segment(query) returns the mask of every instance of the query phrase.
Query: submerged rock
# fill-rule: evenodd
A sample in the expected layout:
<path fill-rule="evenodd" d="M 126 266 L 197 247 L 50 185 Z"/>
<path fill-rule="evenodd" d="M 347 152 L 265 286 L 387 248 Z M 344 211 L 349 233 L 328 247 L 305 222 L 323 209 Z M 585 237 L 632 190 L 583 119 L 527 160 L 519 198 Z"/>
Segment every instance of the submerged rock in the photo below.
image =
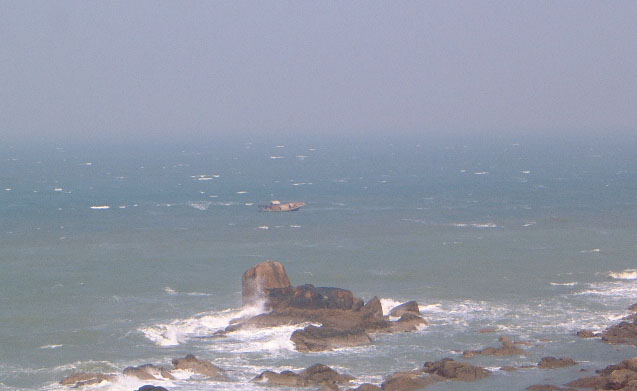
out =
<path fill-rule="evenodd" d="M 209 361 L 197 359 L 194 355 L 190 354 L 183 358 L 172 359 L 172 362 L 175 368 L 181 370 L 189 370 L 195 373 L 211 378 L 219 380 L 228 380 L 224 370 L 216 366 Z"/>
<path fill-rule="evenodd" d="M 291 339 L 298 351 L 305 352 L 311 352 L 330 350 L 341 347 L 348 347 L 365 345 L 373 342 L 364 329 L 360 328 L 345 330 L 330 328 L 324 326 L 318 327 L 311 325 L 301 330 L 297 330 L 292 334 Z"/>
<path fill-rule="evenodd" d="M 467 358 L 473 357 L 479 355 L 500 356 L 523 355 L 527 353 L 525 351 L 515 346 L 516 343 L 503 336 L 499 339 L 503 346 L 498 348 L 493 347 L 489 347 L 479 350 L 468 350 L 464 352 L 462 357 Z"/>
<path fill-rule="evenodd" d="M 544 369 L 551 369 L 560 368 L 568 366 L 572 366 L 578 364 L 573 359 L 569 358 L 559 358 L 548 356 L 550 357 L 543 357 L 539 363 L 538 362 L 538 367 Z"/>
<path fill-rule="evenodd" d="M 490 371 L 484 368 L 470 365 L 470 364 L 459 362 L 449 358 L 446 358 L 439 361 L 425 363 L 423 370 L 424 372 L 440 376 L 446 379 L 464 381 L 473 381 L 482 379 L 491 375 Z"/>

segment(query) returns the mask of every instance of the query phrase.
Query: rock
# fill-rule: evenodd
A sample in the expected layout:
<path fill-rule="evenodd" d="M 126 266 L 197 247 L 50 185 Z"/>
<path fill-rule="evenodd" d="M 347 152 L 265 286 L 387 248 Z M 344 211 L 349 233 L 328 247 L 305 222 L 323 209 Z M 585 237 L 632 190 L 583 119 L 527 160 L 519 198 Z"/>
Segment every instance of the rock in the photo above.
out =
<path fill-rule="evenodd" d="M 397 306 L 390 310 L 389 315 L 393 317 L 400 317 L 406 313 L 412 313 L 417 315 L 421 314 L 420 313 L 419 307 L 416 301 L 409 301 Z"/>
<path fill-rule="evenodd" d="M 384 391 L 403 391 L 420 389 L 424 387 L 429 384 L 425 378 L 422 372 L 417 373 L 413 372 L 398 372 L 391 375 L 386 381 L 382 383 L 381 388 Z"/>
<path fill-rule="evenodd" d="M 506 337 L 503 336 L 499 339 L 503 346 L 499 348 L 492 347 L 488 347 L 480 350 L 468 350 L 463 353 L 463 358 L 470 358 L 479 355 L 500 356 L 523 355 L 527 352 L 515 346 L 515 342 L 511 341 Z"/>
<path fill-rule="evenodd" d="M 464 363 L 458 362 L 451 359 L 447 358 L 439 361 L 425 363 L 423 370 L 424 372 L 437 375 L 447 379 L 465 381 L 474 381 L 490 376 L 491 372 L 483 368 Z"/>
<path fill-rule="evenodd" d="M 626 369 L 619 369 L 612 371 L 608 377 L 608 382 L 609 388 L 614 389 L 620 389 L 627 385 L 633 381 L 637 382 L 637 372 Z"/>
<path fill-rule="evenodd" d="M 581 330 L 576 333 L 576 334 L 578 337 L 585 338 L 592 338 L 596 337 L 596 335 L 593 331 L 587 330 Z"/>
<path fill-rule="evenodd" d="M 307 386 L 306 382 L 301 377 L 301 376 L 291 371 L 285 371 L 278 373 L 271 371 L 265 371 L 258 376 L 253 379 L 254 382 L 267 383 L 267 384 L 283 386 L 288 387 L 303 387 Z"/>
<path fill-rule="evenodd" d="M 327 386 L 332 389 L 338 384 L 346 384 L 355 378 L 348 375 L 340 374 L 326 365 L 320 364 L 316 364 L 304 370 L 300 374 L 290 371 L 284 371 L 280 373 L 269 371 L 265 371 L 252 380 L 258 382 L 289 387 Z"/>
<path fill-rule="evenodd" d="M 577 364 L 575 361 L 569 358 L 543 357 L 539 363 L 538 362 L 538 367 L 544 369 L 551 369 L 560 368 L 568 366 L 572 366 Z"/>
<path fill-rule="evenodd" d="M 637 303 L 634 304 L 629 307 L 628 306 L 628 310 L 633 312 L 637 312 Z"/>
<path fill-rule="evenodd" d="M 251 304 L 261 299 L 267 298 L 270 291 L 275 288 L 280 289 L 291 288 L 291 284 L 285 269 L 281 263 L 268 260 L 252 267 L 243 274 L 242 281 L 242 298 L 244 304 Z"/>
<path fill-rule="evenodd" d="M 499 369 L 502 371 L 509 372 L 516 371 L 518 368 L 511 366 L 504 366 Z"/>
<path fill-rule="evenodd" d="M 141 380 L 159 380 L 163 378 L 166 379 L 173 380 L 175 379 L 172 375 L 168 369 L 150 364 L 145 364 L 138 367 L 128 367 L 124 369 L 123 374 L 127 376 L 135 377 Z"/>
<path fill-rule="evenodd" d="M 309 384 L 313 385 L 346 384 L 355 379 L 354 377 L 347 375 L 339 374 L 338 372 L 327 366 L 322 364 L 314 364 L 300 373 L 301 378 L 305 380 Z"/>
<path fill-rule="evenodd" d="M 103 381 L 112 381 L 116 376 L 99 373 L 94 373 L 80 372 L 63 378 L 60 382 L 61 385 L 66 385 L 74 387 L 79 387 L 93 384 L 97 384 Z"/>
<path fill-rule="evenodd" d="M 375 296 L 371 299 L 364 305 L 363 310 L 364 311 L 371 314 L 376 317 L 383 317 L 383 311 L 381 303 L 378 297 L 376 296 Z"/>
<path fill-rule="evenodd" d="M 428 324 L 426 320 L 419 316 L 411 312 L 406 312 L 396 321 L 391 323 L 391 332 L 406 332 L 413 331 L 417 330 L 420 326 Z"/>
<path fill-rule="evenodd" d="M 303 352 L 311 352 L 330 350 L 340 347 L 347 347 L 364 345 L 372 343 L 371 339 L 364 329 L 360 328 L 345 330 L 340 330 L 323 326 L 319 327 L 311 325 L 301 330 L 297 330 L 292 334 L 291 339 L 295 346 L 296 350 Z"/>
<path fill-rule="evenodd" d="M 478 330 L 478 333 L 484 334 L 489 333 L 496 333 L 497 331 L 497 329 L 495 328 L 483 328 Z"/>
<path fill-rule="evenodd" d="M 610 327 L 601 333 L 602 341 L 613 344 L 624 344 L 637 346 L 637 314 L 628 317 L 623 321 L 616 325 Z"/>
<path fill-rule="evenodd" d="M 160 386 L 149 385 L 145 385 L 141 387 L 136 391 L 169 391 L 165 388 Z"/>
<path fill-rule="evenodd" d="M 578 388 L 585 388 L 606 389 L 607 380 L 602 377 L 598 376 L 589 376 L 567 383 L 566 386 Z"/>
<path fill-rule="evenodd" d="M 373 384 L 368 383 L 364 383 L 362 384 L 356 388 L 350 389 L 347 391 L 381 391 L 381 387 L 378 386 Z"/>
<path fill-rule="evenodd" d="M 225 380 L 227 377 L 224 370 L 216 366 L 209 361 L 197 359 L 194 355 L 190 354 L 184 358 L 173 359 L 172 362 L 175 368 L 181 370 L 187 370 L 212 378 L 219 380 Z"/>

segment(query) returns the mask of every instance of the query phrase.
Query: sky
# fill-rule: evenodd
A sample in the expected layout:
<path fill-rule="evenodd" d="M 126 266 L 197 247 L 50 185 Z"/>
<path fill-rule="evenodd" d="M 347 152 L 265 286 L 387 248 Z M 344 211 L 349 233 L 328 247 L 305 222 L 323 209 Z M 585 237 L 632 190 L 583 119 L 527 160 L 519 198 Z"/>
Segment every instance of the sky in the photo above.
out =
<path fill-rule="evenodd" d="M 260 134 L 328 135 L 355 134 L 536 133 L 597 133 L 637 132 L 637 1 L 514 1 L 196 1 L 0 1 L 0 133 L 10 140 L 53 139 L 137 140 L 221 137 L 225 135 Z"/>

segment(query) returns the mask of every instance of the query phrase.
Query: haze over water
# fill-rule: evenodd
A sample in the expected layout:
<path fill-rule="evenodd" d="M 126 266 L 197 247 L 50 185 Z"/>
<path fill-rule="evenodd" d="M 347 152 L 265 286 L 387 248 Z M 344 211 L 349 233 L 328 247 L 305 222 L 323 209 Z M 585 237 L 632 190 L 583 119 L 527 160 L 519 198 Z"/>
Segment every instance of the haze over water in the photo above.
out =
<path fill-rule="evenodd" d="M 187 377 L 179 380 L 154 382 L 173 390 L 260 389 L 249 380 L 264 370 L 298 369 L 320 362 L 356 376 L 358 381 L 380 383 L 385 375 L 445 357 L 458 358 L 464 350 L 496 345 L 499 334 L 531 342 L 527 357 L 480 357 L 470 361 L 493 369 L 506 365 L 534 364 L 546 355 L 569 356 L 582 363 L 577 367 L 550 373 L 556 384 L 579 377 L 581 368 L 594 369 L 634 356 L 634 346 L 613 346 L 573 336 L 580 328 L 602 330 L 626 314 L 626 308 L 635 301 L 636 287 L 637 145 L 632 137 L 615 140 L 584 139 L 571 143 L 551 143 L 530 139 L 465 140 L 397 138 L 358 142 L 354 139 L 239 139 L 203 144 L 114 147 L 97 151 L 82 145 L 5 145 L 0 152 L 1 193 L 0 253 L 3 319 L 0 367 L 1 390 L 39 390 L 64 388 L 56 383 L 75 370 L 117 372 L 128 366 L 146 363 L 165 364 L 190 352 L 231 371 L 232 383 L 212 383 Z M 325 353 L 297 353 L 288 339 L 295 327 L 235 332 L 224 338 L 209 338 L 240 313 L 241 273 L 266 258 L 283 262 L 293 283 L 348 288 L 366 300 L 377 294 L 386 308 L 409 299 L 417 300 L 430 326 L 413 333 L 374 336 L 374 345 Z M 498 371 L 490 378 L 476 383 L 448 382 L 428 388 L 450 390 L 522 388 L 542 381 L 547 374 L 535 369 L 509 373 Z M 273 199 L 306 201 L 309 205 L 294 213 L 260 213 L 255 205 Z M 116 383 L 103 383 L 98 390 L 134 390 L 145 382 L 122 376 Z M 497 334 L 478 334 L 482 328 L 496 328 Z"/>

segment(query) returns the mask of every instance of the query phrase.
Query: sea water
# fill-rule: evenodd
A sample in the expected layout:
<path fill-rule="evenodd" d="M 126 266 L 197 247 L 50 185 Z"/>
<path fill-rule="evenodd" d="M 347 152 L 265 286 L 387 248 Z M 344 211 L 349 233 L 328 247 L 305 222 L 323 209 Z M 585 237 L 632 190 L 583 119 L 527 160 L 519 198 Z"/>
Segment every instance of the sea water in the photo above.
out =
<path fill-rule="evenodd" d="M 356 377 L 354 385 L 364 382 L 381 383 L 384 377 L 396 371 L 420 368 L 424 362 L 449 357 L 459 360 L 464 350 L 495 346 L 500 335 L 528 342 L 525 356 L 472 358 L 466 361 L 494 370 L 494 376 L 476 383 L 446 382 L 427 387 L 436 390 L 522 389 L 536 383 L 562 384 L 597 369 L 637 355 L 635 347 L 615 346 L 574 336 L 579 329 L 602 330 L 628 314 L 627 307 L 637 301 L 637 143 L 634 138 L 559 140 L 522 139 L 431 139 L 426 137 L 366 138 L 239 138 L 220 141 L 135 143 L 131 145 L 49 142 L 5 143 L 0 152 L 0 390 L 59 390 L 59 379 L 81 370 L 120 374 L 125 367 L 150 363 L 162 365 L 190 353 L 226 369 L 231 382 L 212 382 L 182 371 L 175 380 L 143 381 L 123 376 L 88 388 L 103 390 L 135 390 L 147 382 L 174 390 L 259 390 L 263 387 L 250 381 L 263 370 L 298 370 L 319 362 Z M 373 335 L 373 345 L 318 353 L 298 353 L 289 339 L 296 327 L 244 330 L 215 338 L 235 317 L 263 312 L 259 307 L 241 308 L 241 274 L 266 258 L 283 262 L 293 284 L 345 287 L 366 300 L 378 295 L 385 311 L 402 302 L 416 299 L 429 325 L 411 333 Z M 522 369 L 511 373 L 498 370 L 504 365 L 534 365 L 544 356 L 568 356 L 579 362 L 578 366 L 557 370 Z M 260 213 L 257 204 L 274 200 L 308 202 L 299 212 Z"/>

